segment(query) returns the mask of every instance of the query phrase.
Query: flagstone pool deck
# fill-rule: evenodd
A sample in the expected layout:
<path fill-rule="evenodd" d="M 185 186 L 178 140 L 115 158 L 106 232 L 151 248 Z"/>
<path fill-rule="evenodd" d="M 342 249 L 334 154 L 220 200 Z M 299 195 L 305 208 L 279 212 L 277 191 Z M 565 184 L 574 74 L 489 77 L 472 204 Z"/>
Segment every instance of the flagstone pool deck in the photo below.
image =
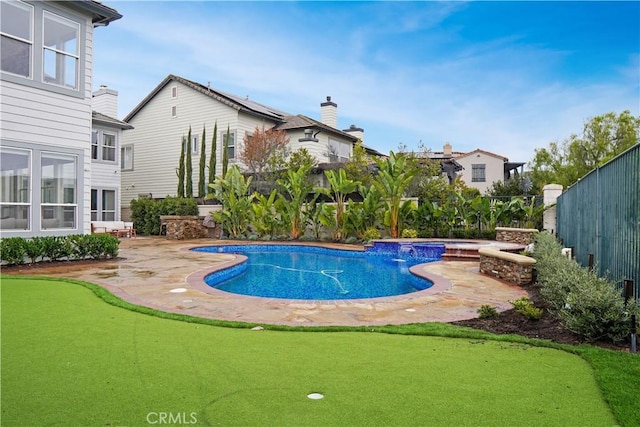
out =
<path fill-rule="evenodd" d="M 140 237 L 133 239 L 121 239 L 118 259 L 88 265 L 47 267 L 34 270 L 24 269 L 16 274 L 71 278 L 98 284 L 131 303 L 164 311 L 199 317 L 259 324 L 274 324 L 308 326 L 344 325 L 348 326 L 398 324 L 428 322 L 449 322 L 477 317 L 477 309 L 486 303 L 501 311 L 511 309 L 511 301 L 528 294 L 523 288 L 480 274 L 477 261 L 443 261 L 418 265 L 411 270 L 433 281 L 435 286 L 426 290 L 399 296 L 370 299 L 326 301 L 289 300 L 243 296 L 219 291 L 206 285 L 202 279 L 212 271 L 232 265 L 240 261 L 234 254 L 194 252 L 189 250 L 194 247 L 235 242 L 207 239 L 175 241 L 160 237 Z M 324 247 L 361 250 L 362 246 L 323 244 Z M 177 288 L 186 288 L 183 293 L 170 292 Z"/>

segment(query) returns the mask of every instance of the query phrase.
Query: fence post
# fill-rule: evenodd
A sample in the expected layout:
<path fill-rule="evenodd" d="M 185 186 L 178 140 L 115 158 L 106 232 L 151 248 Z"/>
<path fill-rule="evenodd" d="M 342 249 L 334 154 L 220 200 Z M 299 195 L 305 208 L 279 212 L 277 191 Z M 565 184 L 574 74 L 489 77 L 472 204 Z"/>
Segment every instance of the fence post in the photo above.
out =
<path fill-rule="evenodd" d="M 631 318 L 631 353 L 637 353 L 636 343 L 637 345 L 637 330 L 636 323 L 637 325 L 636 315 L 632 313 Z M 633 280 L 625 279 L 624 282 L 624 291 L 625 305 L 629 303 L 634 293 L 634 284 Z"/>
<path fill-rule="evenodd" d="M 593 272 L 594 264 L 594 254 L 590 253 L 588 255 L 588 268 L 589 272 Z"/>

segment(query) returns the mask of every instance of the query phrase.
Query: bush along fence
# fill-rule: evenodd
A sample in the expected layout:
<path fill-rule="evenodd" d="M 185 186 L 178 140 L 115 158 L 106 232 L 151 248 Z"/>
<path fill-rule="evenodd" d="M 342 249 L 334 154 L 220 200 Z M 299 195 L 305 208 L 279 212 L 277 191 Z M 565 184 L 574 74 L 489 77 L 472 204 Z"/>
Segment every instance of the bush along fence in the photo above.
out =
<path fill-rule="evenodd" d="M 67 260 L 104 259 L 117 257 L 119 249 L 119 239 L 108 234 L 78 234 L 65 236 L 48 236 L 28 238 L 14 237 L 0 239 L 0 261 L 3 266 L 30 264 L 41 262 L 48 262 Z"/>
<path fill-rule="evenodd" d="M 587 265 L 592 254 L 594 267 L 600 275 L 606 274 L 615 279 L 617 288 L 622 289 L 624 279 L 634 280 L 636 301 L 640 301 L 640 232 L 638 226 L 640 222 L 640 144 L 636 144 L 606 164 L 593 170 L 564 192 L 557 200 L 557 228 L 558 236 L 566 247 L 572 247 L 575 258 L 583 266 Z"/>
<path fill-rule="evenodd" d="M 629 337 L 633 330 L 632 319 L 640 313 L 640 307 L 630 299 L 626 300 L 620 291 L 615 287 L 613 282 L 597 275 L 595 271 L 580 265 L 574 260 L 562 255 L 562 246 L 553 235 L 545 232 L 537 234 L 533 255 L 536 261 L 537 281 L 542 295 L 552 315 L 558 317 L 568 329 L 580 335 L 587 341 L 607 340 L 614 341 L 621 341 Z"/>

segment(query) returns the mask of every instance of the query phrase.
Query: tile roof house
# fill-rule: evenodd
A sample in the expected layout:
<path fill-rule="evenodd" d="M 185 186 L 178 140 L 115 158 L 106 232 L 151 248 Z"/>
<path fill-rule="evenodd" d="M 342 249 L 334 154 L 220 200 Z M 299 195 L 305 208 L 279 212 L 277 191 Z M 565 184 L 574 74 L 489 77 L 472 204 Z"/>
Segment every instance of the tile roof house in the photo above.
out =
<path fill-rule="evenodd" d="M 442 171 L 448 175 L 450 182 L 454 179 L 459 176 L 468 187 L 478 189 L 481 193 L 485 193 L 490 186 L 495 182 L 500 181 L 505 182 L 522 174 L 523 162 L 510 162 L 506 157 L 483 150 L 477 149 L 470 152 L 456 152 L 452 150 L 452 146 L 447 142 L 444 146 L 442 152 L 426 151 L 428 152 L 419 154 L 441 163 Z"/>
<path fill-rule="evenodd" d="M 85 0 L 69 2 L 49 1 L 1 1 L 0 5 L 2 49 L 0 53 L 0 148 L 1 169 L 0 230 L 3 237 L 29 237 L 47 235 L 64 235 L 90 232 L 90 208 L 92 181 L 91 139 L 92 121 L 92 77 L 93 33 L 95 28 L 104 26 L 122 17 L 117 11 L 97 1 Z"/>
<path fill-rule="evenodd" d="M 228 149 L 229 165 L 235 164 L 244 169 L 240 157 L 245 137 L 250 137 L 256 127 L 283 130 L 288 133 L 291 152 L 303 147 L 320 163 L 345 161 L 350 158 L 353 146 L 363 135 L 363 130 L 353 126 L 346 130 L 337 129 L 337 106 L 329 97 L 321 105 L 321 121 L 302 115 L 294 115 L 249 99 L 211 88 L 176 75 L 170 74 L 161 82 L 123 119 L 136 129 L 123 131 L 122 150 L 126 150 L 128 166 L 122 170 L 122 203 L 123 217 L 127 216 L 131 200 L 141 197 L 161 198 L 176 195 L 178 180 L 176 172 L 182 147 L 182 141 L 191 126 L 192 138 L 193 189 L 197 188 L 198 174 L 196 170 L 199 163 L 203 128 L 206 134 L 206 156 L 208 164 L 214 127 L 217 123 L 217 148 L 216 153 L 217 175 L 221 172 L 223 142 L 229 128 L 230 145 Z M 368 150 L 372 155 L 381 155 L 373 150 Z"/>

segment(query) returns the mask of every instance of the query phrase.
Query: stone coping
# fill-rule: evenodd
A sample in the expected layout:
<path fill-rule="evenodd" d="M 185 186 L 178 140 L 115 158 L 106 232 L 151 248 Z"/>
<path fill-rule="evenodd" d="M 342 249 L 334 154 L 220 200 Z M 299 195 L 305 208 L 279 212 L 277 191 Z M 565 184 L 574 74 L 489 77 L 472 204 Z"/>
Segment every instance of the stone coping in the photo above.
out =
<path fill-rule="evenodd" d="M 520 228 L 500 227 L 496 227 L 495 230 L 496 232 L 503 231 L 517 232 L 530 233 L 538 233 L 539 231 L 538 229 L 526 228 Z"/>
<path fill-rule="evenodd" d="M 519 265 L 530 266 L 536 264 L 536 259 L 523 255 L 500 251 L 500 250 L 492 248 L 481 248 L 477 251 L 481 256 L 483 255 L 515 263 Z"/>

